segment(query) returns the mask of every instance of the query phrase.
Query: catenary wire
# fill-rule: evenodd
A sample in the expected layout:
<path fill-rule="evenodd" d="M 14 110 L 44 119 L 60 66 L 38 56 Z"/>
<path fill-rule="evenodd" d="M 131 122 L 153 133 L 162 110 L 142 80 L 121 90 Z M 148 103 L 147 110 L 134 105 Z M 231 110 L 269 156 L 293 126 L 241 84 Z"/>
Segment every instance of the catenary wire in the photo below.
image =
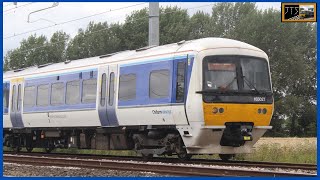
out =
<path fill-rule="evenodd" d="M 128 6 L 115 9 L 113 9 L 106 11 L 94 14 L 87 16 L 82 17 L 70 20 L 58 23 L 57 23 L 53 25 L 43 27 L 20 33 L 5 37 L 4 38 L 4 39 L 8 39 L 22 35 L 38 31 L 54 27 L 60 25 L 62 25 L 77 21 L 85 19 L 96 16 L 111 12 L 112 12 L 129 8 L 141 5 L 147 3 L 143 2 L 145 3 L 141 3 Z"/>
<path fill-rule="evenodd" d="M 28 6 L 36 2 L 30 2 L 32 3 L 27 3 L 20 6 L 15 7 L 4 11 L 2 12 L 6 12 L 17 9 L 19 8 Z"/>
<path fill-rule="evenodd" d="M 34 50 L 45 47 L 50 46 L 64 42 L 65 42 L 70 38 L 66 38 L 66 39 L 59 41 L 58 41 L 54 43 L 50 43 L 42 46 L 37 46 L 39 47 L 32 48 L 18 52 L 19 53 L 24 53 Z M 97 33 L 103 31 L 107 30 L 110 28 L 108 27 L 106 28 L 105 28 L 85 34 L 83 35 L 85 36 Z M 195 9 L 203 7 L 208 6 L 208 3 L 207 5 L 204 5 L 191 8 L 184 9 L 184 10 L 188 10 Z M 177 12 L 179 12 L 179 10 L 175 10 L 177 11 L 171 11 L 163 13 L 160 14 L 169 14 Z M 143 17 L 133 20 L 136 22 L 141 20 L 144 19 L 149 18 L 147 17 Z M 210 5 L 214 5 L 214 2 L 213 4 L 209 4 Z M 131 22 L 133 22 L 132 20 Z"/>

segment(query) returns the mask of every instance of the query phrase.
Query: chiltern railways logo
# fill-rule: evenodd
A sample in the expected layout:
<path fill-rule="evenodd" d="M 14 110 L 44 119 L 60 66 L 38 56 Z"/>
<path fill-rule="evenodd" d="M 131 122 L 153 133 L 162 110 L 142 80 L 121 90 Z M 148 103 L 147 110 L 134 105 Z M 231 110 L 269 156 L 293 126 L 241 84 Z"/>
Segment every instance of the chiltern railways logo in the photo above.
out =
<path fill-rule="evenodd" d="M 152 114 L 171 114 L 171 110 L 152 110 Z"/>
<path fill-rule="evenodd" d="M 281 14 L 282 12 L 282 22 L 316 22 L 316 3 L 282 3 Z"/>

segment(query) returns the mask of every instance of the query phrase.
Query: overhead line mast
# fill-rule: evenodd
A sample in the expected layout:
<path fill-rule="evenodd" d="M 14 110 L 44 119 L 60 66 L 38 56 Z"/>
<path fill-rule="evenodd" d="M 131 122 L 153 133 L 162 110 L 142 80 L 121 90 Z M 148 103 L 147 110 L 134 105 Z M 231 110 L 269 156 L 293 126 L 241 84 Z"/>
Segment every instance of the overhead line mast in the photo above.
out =
<path fill-rule="evenodd" d="M 159 2 L 150 2 L 149 5 L 149 46 L 159 46 Z"/>

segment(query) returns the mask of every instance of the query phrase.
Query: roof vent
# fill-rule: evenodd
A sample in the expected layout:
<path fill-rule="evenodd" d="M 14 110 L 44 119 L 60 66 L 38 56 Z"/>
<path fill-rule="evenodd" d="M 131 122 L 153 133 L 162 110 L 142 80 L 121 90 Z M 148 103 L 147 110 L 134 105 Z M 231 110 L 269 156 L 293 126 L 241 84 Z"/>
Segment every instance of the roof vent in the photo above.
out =
<path fill-rule="evenodd" d="M 112 53 L 100 56 L 99 57 L 99 58 L 103 58 L 110 57 L 114 55 L 120 53 L 118 52 L 114 53 Z"/>
<path fill-rule="evenodd" d="M 177 42 L 178 45 L 184 44 L 186 41 L 184 40 Z"/>
<path fill-rule="evenodd" d="M 71 60 L 68 60 L 64 61 L 64 64 L 68 64 L 72 61 Z"/>
<path fill-rule="evenodd" d="M 18 69 L 15 69 L 14 72 L 19 72 L 25 70 L 27 68 L 22 68 Z"/>
<path fill-rule="evenodd" d="M 137 49 L 136 48 L 136 52 L 141 51 L 142 51 L 153 48 L 154 47 L 156 47 L 156 45 L 151 45 L 153 46 L 148 46 Z"/>
<path fill-rule="evenodd" d="M 45 63 L 47 64 L 38 65 L 38 68 L 42 68 L 50 65 L 54 63 Z"/>

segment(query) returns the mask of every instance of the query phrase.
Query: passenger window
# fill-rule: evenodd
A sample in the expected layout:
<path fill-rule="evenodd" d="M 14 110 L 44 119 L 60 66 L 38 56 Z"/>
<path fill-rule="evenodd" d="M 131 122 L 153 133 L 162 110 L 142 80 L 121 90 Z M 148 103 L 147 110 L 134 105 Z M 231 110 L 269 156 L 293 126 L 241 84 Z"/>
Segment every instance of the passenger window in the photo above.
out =
<path fill-rule="evenodd" d="M 97 84 L 97 80 L 95 79 L 90 79 L 88 80 L 83 80 L 82 89 L 83 90 L 82 93 L 82 103 L 95 103 L 96 101 Z"/>
<path fill-rule="evenodd" d="M 101 106 L 104 106 L 105 105 L 106 93 L 106 76 L 105 72 L 102 76 L 101 81 L 101 95 L 100 95 L 101 97 L 100 102 Z"/>
<path fill-rule="evenodd" d="M 108 102 L 109 100 L 109 105 L 112 106 L 113 106 L 114 96 L 114 76 L 115 76 L 113 71 L 110 75 L 109 91 L 109 98 Z"/>
<path fill-rule="evenodd" d="M 48 106 L 49 92 L 49 85 L 47 84 L 43 85 L 39 85 L 37 89 L 37 106 Z"/>
<path fill-rule="evenodd" d="M 129 74 L 125 75 L 121 75 L 120 77 L 119 86 L 119 100 L 124 101 L 126 101 L 131 100 L 136 98 L 136 74 Z"/>
<path fill-rule="evenodd" d="M 24 92 L 24 107 L 34 107 L 35 105 L 35 88 L 36 90 L 35 86 L 27 86 L 29 87 L 25 87 Z"/>
<path fill-rule="evenodd" d="M 55 83 L 51 85 L 51 105 L 60 105 L 64 104 L 64 83 L 62 82 L 58 82 L 60 83 Z"/>
<path fill-rule="evenodd" d="M 66 104 L 71 105 L 75 104 L 79 104 L 80 102 L 80 81 L 78 80 L 74 81 L 67 82 L 66 87 Z"/>
<path fill-rule="evenodd" d="M 164 98 L 169 96 L 169 87 L 170 83 L 169 70 L 155 70 L 150 73 L 149 84 L 149 97 L 152 98 Z"/>
<path fill-rule="evenodd" d="M 184 95 L 185 91 L 184 93 L 185 85 L 185 73 L 186 63 L 184 62 L 178 62 L 177 67 L 177 75 L 176 92 L 176 102 L 184 102 Z"/>

